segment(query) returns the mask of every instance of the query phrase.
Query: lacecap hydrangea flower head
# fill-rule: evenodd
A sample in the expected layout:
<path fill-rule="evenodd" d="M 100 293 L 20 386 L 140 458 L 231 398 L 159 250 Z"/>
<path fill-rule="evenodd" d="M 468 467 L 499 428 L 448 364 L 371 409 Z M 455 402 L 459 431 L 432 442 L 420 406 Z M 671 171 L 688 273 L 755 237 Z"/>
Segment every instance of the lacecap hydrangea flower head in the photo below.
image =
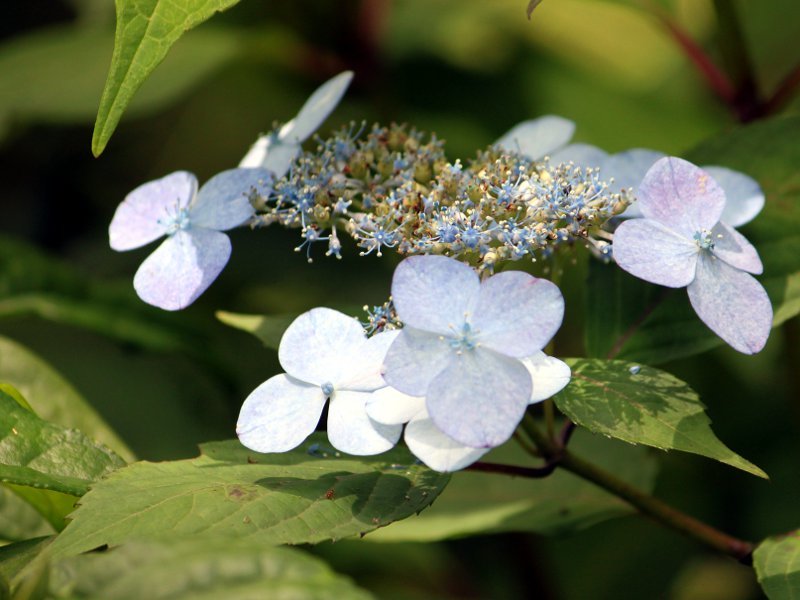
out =
<path fill-rule="evenodd" d="M 635 276 L 650 282 L 673 288 L 687 287 L 690 302 L 700 318 L 708 327 L 739 352 L 750 354 L 760 351 L 765 345 L 771 328 L 773 313 L 766 291 L 751 274 L 760 274 L 763 268 L 756 249 L 732 227 L 721 220 L 725 212 L 726 198 L 723 189 L 707 172 L 682 159 L 669 157 L 660 159 L 650 168 L 638 189 L 638 204 L 644 218 L 631 219 L 622 223 L 614 232 L 613 255 L 618 265 Z"/>
<path fill-rule="evenodd" d="M 386 354 L 384 378 L 390 386 L 407 395 L 424 397 L 426 410 L 436 428 L 454 441 L 473 448 L 488 448 L 498 446 L 510 438 L 522 418 L 534 391 L 531 375 L 522 360 L 543 349 L 559 328 L 563 319 L 564 303 L 560 290 L 553 283 L 519 271 L 507 271 L 481 280 L 475 271 L 464 263 L 444 256 L 426 255 L 408 257 L 401 262 L 395 271 L 392 284 L 392 295 L 397 314 L 404 326 Z"/>

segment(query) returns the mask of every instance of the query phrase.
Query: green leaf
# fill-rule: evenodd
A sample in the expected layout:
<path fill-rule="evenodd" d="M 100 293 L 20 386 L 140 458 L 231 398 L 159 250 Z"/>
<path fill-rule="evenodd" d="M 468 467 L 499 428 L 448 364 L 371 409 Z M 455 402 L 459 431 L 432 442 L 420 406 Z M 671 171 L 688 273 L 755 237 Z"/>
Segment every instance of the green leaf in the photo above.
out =
<path fill-rule="evenodd" d="M 334 600 L 343 599 L 366 600 L 372 596 L 354 585 L 350 580 L 335 573 L 322 561 L 299 550 L 276 547 L 266 538 L 205 538 L 195 539 L 133 542 L 105 552 L 70 557 L 55 564 L 51 571 L 50 588 L 54 598 L 120 600 L 139 598 L 154 600 L 192 597 L 210 600 L 244 600 L 253 598 Z"/>
<path fill-rule="evenodd" d="M 266 539 L 275 544 L 312 543 L 365 533 L 420 511 L 431 503 L 448 481 L 448 476 L 422 467 L 406 449 L 399 448 L 375 457 L 348 457 L 333 451 L 319 451 L 328 443 L 323 434 L 315 434 L 299 448 L 283 454 L 260 454 L 248 451 L 236 441 L 205 444 L 200 457 L 188 460 L 158 463 L 140 462 L 120 470 L 94 485 L 71 516 L 72 520 L 53 546 L 54 555 L 62 556 L 79 553 L 105 544 L 114 545 L 130 539 L 160 539 L 193 534 L 216 534 L 234 537 Z"/>
<path fill-rule="evenodd" d="M 450 483 L 434 504 L 420 515 L 378 530 L 365 537 L 367 541 L 435 541 L 450 538 L 510 531 L 523 531 L 551 535 L 566 535 L 606 520 L 635 512 L 629 505 L 598 487 L 565 471 L 559 469 L 544 479 L 512 478 L 504 475 L 465 471 L 453 474 Z M 638 488 L 648 492 L 653 488 L 657 467 L 655 458 L 645 449 L 614 442 L 579 429 L 569 444 L 577 453 L 590 455 L 597 463 Z M 532 458 L 515 443 L 510 442 L 486 455 L 485 461 L 507 464 L 531 464 Z"/>
<path fill-rule="evenodd" d="M 263 315 L 241 314 L 218 310 L 215 314 L 218 320 L 227 325 L 250 333 L 257 337 L 268 348 L 277 350 L 283 334 L 290 324 L 299 315 L 295 314 Z"/>
<path fill-rule="evenodd" d="M 765 191 L 766 203 L 761 214 L 742 228 L 742 232 L 758 249 L 765 271 L 759 278 L 774 306 L 774 327 L 800 313 L 800 180 L 797 167 L 800 162 L 800 116 L 789 116 L 754 123 L 708 141 L 689 152 L 687 158 L 698 165 L 721 165 L 744 172 L 757 180 Z M 587 352 L 590 356 L 628 359 L 654 364 L 700 353 L 722 344 L 721 340 L 700 321 L 689 304 L 685 290 L 670 290 L 641 281 L 613 266 L 601 265 L 592 260 L 589 274 L 587 300 Z"/>
<path fill-rule="evenodd" d="M 41 515 L 24 500 L 13 493 L 11 489 L 2 484 L 0 488 L 0 543 L 21 541 L 33 537 L 53 533 L 53 529 Z"/>
<path fill-rule="evenodd" d="M 89 484 L 125 464 L 123 460 L 109 449 L 94 441 L 78 430 L 68 429 L 46 422 L 22 407 L 12 397 L 0 392 L 0 482 L 52 490 L 77 496 L 86 492 Z"/>
<path fill-rule="evenodd" d="M 567 359 L 572 371 L 572 380 L 554 399 L 559 409 L 575 423 L 591 431 L 634 444 L 643 444 L 665 450 L 675 449 L 708 457 L 763 478 L 769 478 L 762 470 L 733 452 L 718 439 L 710 428 L 710 421 L 698 396 L 687 384 L 667 373 L 654 368 L 622 361 L 609 361 L 594 359 Z"/>
<path fill-rule="evenodd" d="M 33 539 L 29 539 L 0 547 L 0 576 L 10 581 L 19 575 L 27 565 L 29 565 L 48 545 L 55 536 L 46 536 Z"/>
<path fill-rule="evenodd" d="M 214 13 L 224 10 L 236 4 L 239 0 L 116 0 L 116 31 L 111 66 L 101 98 L 92 141 L 92 151 L 96 157 L 103 151 L 129 102 L 148 76 L 165 57 L 172 46 L 184 33 L 211 17 Z"/>
<path fill-rule="evenodd" d="M 768 538 L 759 544 L 753 554 L 753 562 L 759 582 L 768 598 L 772 600 L 792 600 L 800 597 L 800 529 L 787 534 Z"/>
<path fill-rule="evenodd" d="M 102 418 L 74 388 L 58 373 L 38 356 L 20 344 L 0 336 L 0 381 L 12 384 L 30 404 L 42 419 L 64 427 L 79 429 L 96 440 L 112 448 L 127 460 L 134 460 L 134 455 Z"/>
<path fill-rule="evenodd" d="M 78 496 L 52 490 L 7 483 L 3 486 L 15 494 L 21 502 L 27 503 L 29 507 L 38 512 L 41 517 L 51 526 L 43 531 L 35 531 L 26 537 L 48 533 L 53 529 L 60 531 L 65 528 L 67 515 L 73 511 L 78 500 Z"/>

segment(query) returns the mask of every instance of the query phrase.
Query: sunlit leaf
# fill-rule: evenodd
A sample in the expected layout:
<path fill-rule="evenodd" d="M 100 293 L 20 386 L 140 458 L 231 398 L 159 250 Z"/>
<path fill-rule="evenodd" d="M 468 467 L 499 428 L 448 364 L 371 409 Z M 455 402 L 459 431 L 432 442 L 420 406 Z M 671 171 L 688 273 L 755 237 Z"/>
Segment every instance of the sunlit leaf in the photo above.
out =
<path fill-rule="evenodd" d="M 767 596 L 772 600 L 793 600 L 800 597 L 800 531 L 794 531 L 787 534 L 768 538 L 759 544 L 753 554 L 753 561 L 758 580 Z"/>
<path fill-rule="evenodd" d="M 277 350 L 283 333 L 297 316 L 297 314 L 261 315 L 240 314 L 223 311 L 217 311 L 216 316 L 221 322 L 232 327 L 245 331 L 254 335 L 268 348 Z"/>

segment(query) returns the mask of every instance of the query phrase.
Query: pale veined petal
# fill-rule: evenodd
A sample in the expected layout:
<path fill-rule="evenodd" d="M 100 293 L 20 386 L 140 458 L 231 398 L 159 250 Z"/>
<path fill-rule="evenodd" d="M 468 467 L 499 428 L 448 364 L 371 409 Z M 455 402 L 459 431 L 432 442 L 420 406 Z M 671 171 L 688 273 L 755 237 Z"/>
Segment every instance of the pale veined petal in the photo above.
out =
<path fill-rule="evenodd" d="M 422 411 L 410 421 L 406 428 L 404 436 L 405 441 L 412 453 L 430 468 L 442 472 L 450 472 L 462 469 L 471 464 L 488 452 L 490 448 L 475 448 L 461 444 L 440 431 L 430 418 L 426 411 Z"/>
<path fill-rule="evenodd" d="M 300 144 L 295 143 L 278 141 L 269 148 L 266 156 L 262 162 L 261 166 L 273 173 L 276 180 L 282 178 L 289 171 L 293 161 L 302 151 Z"/>
<path fill-rule="evenodd" d="M 345 71 L 330 79 L 315 90 L 300 110 L 295 118 L 281 128 L 278 135 L 281 141 L 291 143 L 301 143 L 314 133 L 333 111 L 340 101 L 348 87 L 353 77 L 353 71 Z"/>
<path fill-rule="evenodd" d="M 173 218 L 194 199 L 197 188 L 197 180 L 193 174 L 185 171 L 178 171 L 159 179 L 144 184 L 131 191 L 117 209 L 109 227 L 109 239 L 111 248 L 118 251 L 130 250 L 147 244 L 161 237 L 167 233 L 170 218 Z"/>
<path fill-rule="evenodd" d="M 751 221 L 762 209 L 765 203 L 765 196 L 758 182 L 746 174 L 723 167 L 717 166 L 703 166 L 702 168 L 715 179 L 725 192 L 726 203 L 720 220 L 731 227 L 739 227 Z"/>
<path fill-rule="evenodd" d="M 709 328 L 737 351 L 747 354 L 759 352 L 765 346 L 772 325 L 773 313 L 770 301 L 764 289 L 758 281 L 746 272 L 737 269 L 705 252 L 698 262 L 696 279 L 687 287 L 690 302 L 700 318 Z"/>
<path fill-rule="evenodd" d="M 635 276 L 646 281 L 673 288 L 684 287 L 694 279 L 696 262 L 700 249 L 694 241 L 686 238 L 656 221 L 648 219 L 633 219 L 620 224 L 614 233 L 613 250 L 614 259 L 620 267 Z"/>
<path fill-rule="evenodd" d="M 298 446 L 314 431 L 319 420 L 326 400 L 325 396 L 319 387 L 301 382 L 283 373 L 269 379 L 254 390 L 247 398 L 241 408 L 236 428 L 237 435 L 244 446 L 259 452 L 285 452 Z"/>
<path fill-rule="evenodd" d="M 612 190 L 632 189 L 635 194 L 648 171 L 659 159 L 666 157 L 664 153 L 653 150 L 640 148 L 634 148 L 609 156 L 602 166 L 601 175 L 607 182 L 613 177 L 613 183 L 609 182 Z"/>
<path fill-rule="evenodd" d="M 389 348 L 385 358 L 383 377 L 387 384 L 407 394 L 418 396 L 424 396 L 430 383 L 449 363 L 455 353 L 448 340 L 437 334 L 412 328 L 407 326 L 401 330 L 400 334 Z"/>
<path fill-rule="evenodd" d="M 546 279 L 539 279 L 520 271 L 506 271 L 488 278 L 481 283 L 477 301 L 474 306 L 474 312 L 468 319 L 473 328 L 480 345 L 505 355 L 521 358 L 531 355 L 545 346 L 560 327 L 564 312 L 564 302 L 562 294 L 556 285 Z"/>
<path fill-rule="evenodd" d="M 337 450 L 354 455 L 372 455 L 384 452 L 392 448 L 399 440 L 402 430 L 402 425 L 385 425 L 372 420 L 368 415 L 366 409 L 366 403 L 370 395 L 369 393 L 349 391 L 336 391 L 331 399 L 328 413 L 327 430 L 329 441 Z"/>
<path fill-rule="evenodd" d="M 190 207 L 191 225 L 224 231 L 243 224 L 253 216 L 254 211 L 249 199 L 250 193 L 254 191 L 262 196 L 268 195 L 271 189 L 272 173 L 264 169 L 239 168 L 224 171 L 209 179 L 200 189 L 195 200 Z"/>
<path fill-rule="evenodd" d="M 476 299 L 480 284 L 479 277 L 472 268 L 454 259 L 439 255 L 424 255 L 405 258 L 395 269 L 392 284 L 392 298 L 399 317 L 406 326 L 447 335 L 453 335 L 460 331 L 465 321 L 465 316 L 470 310 L 471 303 Z"/>
<path fill-rule="evenodd" d="M 389 348 L 401 330 L 393 330 L 378 333 L 369 338 L 361 348 L 358 353 L 343 357 L 348 359 L 348 363 L 343 365 L 343 369 L 337 380 L 332 382 L 337 389 L 344 389 L 356 391 L 370 392 L 386 385 L 383 376 L 384 359 Z"/>
<path fill-rule="evenodd" d="M 533 386 L 529 404 L 536 403 L 547 399 L 558 393 L 569 383 L 571 376 L 571 369 L 566 363 L 558 359 L 540 352 L 521 361 L 531 375 Z"/>
<path fill-rule="evenodd" d="M 530 374 L 520 361 L 488 350 L 479 349 L 464 351 L 433 379 L 426 394 L 426 406 L 431 417 L 438 428 L 459 443 L 476 448 L 486 448 L 498 446 L 510 438 L 522 418 L 531 396 L 532 386 Z"/>
<path fill-rule="evenodd" d="M 421 396 L 412 396 L 401 392 L 389 386 L 377 390 L 371 394 L 366 406 L 367 413 L 374 421 L 389 425 L 394 425 L 407 423 L 418 413 L 425 410 L 425 398 Z"/>
<path fill-rule="evenodd" d="M 241 168 L 258 168 L 262 166 L 271 145 L 277 142 L 277 133 L 271 133 L 260 136 L 250 148 L 247 153 L 240 162 L 238 166 Z"/>
<path fill-rule="evenodd" d="M 646 174 L 638 189 L 638 203 L 644 217 L 657 221 L 690 239 L 699 231 L 711 229 L 719 220 L 725 205 L 725 195 L 723 190 L 709 174 L 691 163 L 676 157 L 667 157 L 657 161 Z"/>
<path fill-rule="evenodd" d="M 494 145 L 507 151 L 516 152 L 521 154 L 532 160 L 538 160 L 566 145 L 573 136 L 575 128 L 574 122 L 559 116 L 547 115 L 539 118 L 522 122 L 515 126 L 499 139 Z"/>
<path fill-rule="evenodd" d="M 755 274 L 762 274 L 763 266 L 756 250 L 745 237 L 721 221 L 711 230 L 711 238 L 714 243 L 713 254 L 734 267 Z"/>
<path fill-rule="evenodd" d="M 367 341 L 365 332 L 357 319 L 328 308 L 315 308 L 298 316 L 286 330 L 280 342 L 278 355 L 281 365 L 288 374 L 300 380 L 322 386 L 327 383 L 335 384 L 359 356 Z"/>
<path fill-rule="evenodd" d="M 217 277 L 228 261 L 231 253 L 231 244 L 226 234 L 209 229 L 194 228 L 186 230 L 182 230 L 167 238 L 141 265 L 134 276 L 134 288 L 141 299 L 150 304 L 166 310 L 179 310 L 189 305 L 206 290 Z"/>
<path fill-rule="evenodd" d="M 605 172 L 603 166 L 609 155 L 603 150 L 592 145 L 581 143 L 577 143 L 568 145 L 561 149 L 554 152 L 550 155 L 550 164 L 555 165 L 572 162 L 574 164 L 584 169 L 588 168 L 599 169 L 601 178 L 605 178 Z"/>

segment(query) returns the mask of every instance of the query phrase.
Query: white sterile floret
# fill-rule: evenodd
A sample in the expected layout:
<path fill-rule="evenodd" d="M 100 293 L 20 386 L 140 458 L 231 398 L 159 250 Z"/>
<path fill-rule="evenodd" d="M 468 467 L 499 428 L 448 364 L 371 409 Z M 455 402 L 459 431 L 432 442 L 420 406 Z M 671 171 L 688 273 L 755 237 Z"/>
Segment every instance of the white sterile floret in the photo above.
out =
<path fill-rule="evenodd" d="M 168 237 L 141 265 L 134 278 L 134 288 L 143 301 L 166 310 L 179 310 L 191 304 L 218 276 L 232 254 L 229 237 L 222 232 L 244 224 L 255 214 L 249 198 L 251 192 L 266 194 L 265 187 L 271 185 L 271 173 L 262 169 L 232 169 L 216 175 L 198 190 L 197 180 L 191 172 L 179 171 L 142 185 L 130 192 L 118 207 L 109 227 L 110 247 L 118 251 L 126 251 L 145 245 L 163 236 Z"/>
<path fill-rule="evenodd" d="M 386 355 L 384 378 L 389 385 L 408 395 L 425 397 L 427 411 L 438 429 L 461 444 L 475 448 L 487 448 L 500 445 L 510 437 L 520 421 L 532 395 L 531 376 L 522 360 L 542 350 L 558 329 L 563 319 L 564 302 L 560 291 L 553 283 L 519 271 L 508 271 L 480 280 L 474 270 L 459 261 L 441 255 L 406 257 L 395 270 L 392 286 L 393 303 L 404 327 Z"/>
<path fill-rule="evenodd" d="M 429 467 L 437 471 L 448 472 L 459 470 L 473 463 L 490 450 L 490 448 L 475 448 L 458 442 L 440 430 L 432 420 L 427 410 L 424 397 L 405 394 L 388 386 L 374 393 L 367 404 L 367 412 L 373 420 L 389 425 L 407 423 L 404 436 L 405 442 L 413 454 Z M 569 383 L 571 372 L 567 364 L 542 352 L 538 352 L 532 356 L 521 360 L 530 375 L 533 390 L 527 404 L 533 404 L 549 398 L 560 391 Z"/>
<path fill-rule="evenodd" d="M 236 430 L 242 445 L 259 452 L 282 452 L 298 447 L 315 429 L 326 401 L 330 399 L 327 426 L 329 441 L 337 450 L 354 455 L 369 455 L 381 453 L 393 447 L 400 437 L 402 425 L 383 425 L 369 418 L 365 407 L 372 394 L 386 385 L 381 376 L 381 367 L 387 350 L 399 332 L 387 331 L 367 338 L 362 326 L 356 319 L 329 308 L 315 308 L 299 316 L 284 333 L 279 346 L 279 360 L 286 373 L 274 376 L 254 390 L 245 401 L 241 409 Z"/>
<path fill-rule="evenodd" d="M 494 143 L 495 147 L 510 152 L 516 152 L 532 160 L 539 160 L 565 146 L 573 136 L 575 129 L 575 123 L 560 116 L 546 115 L 538 118 L 522 122 L 515 126 Z"/>
<path fill-rule="evenodd" d="M 301 144 L 313 134 L 337 106 L 353 78 L 352 71 L 346 71 L 325 82 L 311 95 L 295 117 L 274 132 L 259 137 L 239 164 L 242 168 L 264 168 L 273 172 L 276 178 L 282 178 L 289 169 L 293 160 L 301 151 Z"/>

